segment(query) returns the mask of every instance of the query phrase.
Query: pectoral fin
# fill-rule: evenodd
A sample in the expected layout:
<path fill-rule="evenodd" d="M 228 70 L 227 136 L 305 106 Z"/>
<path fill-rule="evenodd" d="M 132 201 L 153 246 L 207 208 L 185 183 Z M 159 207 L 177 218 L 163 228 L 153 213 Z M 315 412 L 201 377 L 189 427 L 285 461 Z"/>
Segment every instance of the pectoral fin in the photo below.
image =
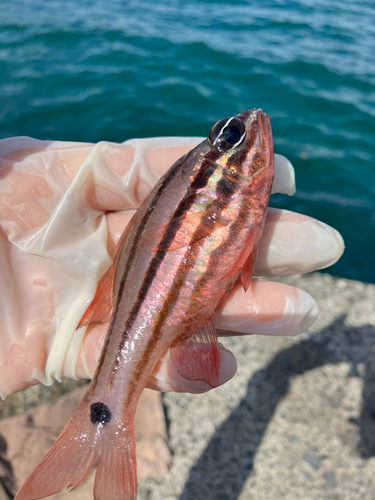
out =
<path fill-rule="evenodd" d="M 190 380 L 202 380 L 208 383 L 212 387 L 216 387 L 219 385 L 220 363 L 220 355 L 218 341 L 216 331 L 211 317 L 205 323 L 200 330 L 196 331 L 193 335 L 171 347 L 171 358 L 179 374 L 183 377 Z"/>
<path fill-rule="evenodd" d="M 228 272 L 221 278 L 222 281 L 229 278 L 239 271 L 241 271 L 241 282 L 246 293 L 250 285 L 252 275 L 255 269 L 256 260 L 260 241 L 260 231 L 254 231 L 249 238 L 246 244 L 244 249 L 241 253 L 239 257 Z"/>
<path fill-rule="evenodd" d="M 254 245 L 254 240 L 255 242 L 256 235 L 253 233 L 248 240 L 244 249 L 241 253 L 238 258 L 234 263 L 230 270 L 221 278 L 222 281 L 228 279 L 240 270 L 241 270 L 247 261 L 249 255 Z"/>
<path fill-rule="evenodd" d="M 260 240 L 260 238 L 258 237 L 251 249 L 249 255 L 244 263 L 241 268 L 241 282 L 246 293 L 250 285 L 252 276 L 254 272 L 255 268 L 256 261 Z"/>

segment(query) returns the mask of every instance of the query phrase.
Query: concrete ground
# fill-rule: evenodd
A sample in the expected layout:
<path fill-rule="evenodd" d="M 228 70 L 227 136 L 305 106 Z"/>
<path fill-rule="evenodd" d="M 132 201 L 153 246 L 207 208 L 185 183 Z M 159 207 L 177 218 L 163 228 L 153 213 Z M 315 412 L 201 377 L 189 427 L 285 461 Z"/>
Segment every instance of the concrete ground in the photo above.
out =
<path fill-rule="evenodd" d="M 318 321 L 309 331 L 296 338 L 250 337 L 228 338 L 223 343 L 235 353 L 238 361 L 238 371 L 234 379 L 224 386 L 204 395 L 167 394 L 162 397 L 166 418 L 171 464 L 168 471 L 168 450 L 163 447 L 162 412 L 146 404 L 146 414 L 159 423 L 159 427 L 147 437 L 150 447 L 146 453 L 149 458 L 159 463 L 151 474 L 145 473 L 140 481 L 138 499 L 143 500 L 342 500 L 375 500 L 375 286 L 316 273 L 312 275 L 284 280 L 310 292 L 318 301 L 321 311 Z M 0 493 L 0 500 L 9 498 L 20 480 L 20 473 L 14 473 L 31 456 L 19 438 L 11 438 L 10 425 L 24 433 L 32 412 L 43 410 L 27 410 L 26 416 L 9 418 L 0 422 L 0 479 L 4 491 Z M 21 396 L 21 407 L 18 411 L 15 398 L 0 404 L 0 411 L 5 415 L 26 409 L 25 396 Z M 90 498 L 90 477 L 87 485 L 63 497 L 73 500 Z M 28 440 L 40 441 L 41 429 L 37 426 L 28 430 Z M 79 397 L 79 388 L 67 398 Z M 141 422 L 140 430 L 150 426 Z M 70 405 L 63 399 L 65 408 Z"/>

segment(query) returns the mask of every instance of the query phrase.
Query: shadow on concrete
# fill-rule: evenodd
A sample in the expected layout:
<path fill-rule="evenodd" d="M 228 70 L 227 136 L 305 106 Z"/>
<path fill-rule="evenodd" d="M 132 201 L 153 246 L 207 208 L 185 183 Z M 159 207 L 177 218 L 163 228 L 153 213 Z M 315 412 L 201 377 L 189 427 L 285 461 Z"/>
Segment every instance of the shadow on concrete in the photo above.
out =
<path fill-rule="evenodd" d="M 323 365 L 345 362 L 352 363 L 352 376 L 361 375 L 364 380 L 362 416 L 355 422 L 359 427 L 360 437 L 358 452 L 364 459 L 375 455 L 375 352 L 369 347 L 374 344 L 375 328 L 370 325 L 363 327 L 347 327 L 344 316 L 338 319 L 326 328 L 309 339 L 278 353 L 265 369 L 256 372 L 249 381 L 246 395 L 232 412 L 230 416 L 217 430 L 192 470 L 179 500 L 223 500 L 238 498 L 245 482 L 252 473 L 254 459 L 264 434 L 278 404 L 288 392 L 292 378 Z"/>
<path fill-rule="evenodd" d="M 9 498 L 13 498 L 16 492 L 16 483 L 12 466 L 11 462 L 7 459 L 7 445 L 6 441 L 2 435 L 0 435 L 0 483 L 3 488 L 4 492 Z"/>

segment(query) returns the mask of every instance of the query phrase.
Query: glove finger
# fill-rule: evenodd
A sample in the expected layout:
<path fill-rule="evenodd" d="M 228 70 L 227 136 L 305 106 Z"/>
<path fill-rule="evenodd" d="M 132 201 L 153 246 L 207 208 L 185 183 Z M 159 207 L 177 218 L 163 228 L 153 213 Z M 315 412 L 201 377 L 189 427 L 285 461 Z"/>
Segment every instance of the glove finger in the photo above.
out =
<path fill-rule="evenodd" d="M 147 385 L 151 389 L 163 391 L 182 392 L 196 394 L 204 393 L 212 389 L 210 385 L 203 381 L 197 380 L 189 380 L 181 376 L 172 362 L 169 349 L 168 348 L 155 367 Z M 237 362 L 232 352 L 226 349 L 219 343 L 220 361 L 220 365 L 219 386 L 224 384 L 228 381 L 235 375 L 237 368 Z"/>
<path fill-rule="evenodd" d="M 159 138 L 131 140 L 124 144 L 117 144 L 102 142 L 95 145 L 87 144 L 41 141 L 29 138 L 21 137 L 0 140 L 0 167 L 1 171 L 0 194 L 0 222 L 12 241 L 25 249 L 30 246 L 29 240 L 58 213 L 63 224 L 67 204 L 72 207 L 69 217 L 84 216 L 88 217 L 90 210 L 111 211 L 137 209 L 160 177 L 176 160 L 199 142 L 200 138 Z M 289 161 L 279 155 L 275 155 L 275 179 L 272 192 L 278 192 L 292 194 L 294 190 L 294 170 Z M 93 219 L 98 214 L 92 213 L 89 218 Z M 19 210 L 22 204 L 25 210 Z"/>
<path fill-rule="evenodd" d="M 105 142 L 108 151 L 106 151 L 107 163 L 110 169 L 115 170 L 115 174 L 120 175 L 113 186 L 114 194 L 108 187 L 104 188 L 100 182 L 94 182 L 89 191 L 90 195 L 88 203 L 95 209 L 107 211 L 134 209 L 138 208 L 140 204 L 149 193 L 156 182 L 176 161 L 205 138 L 177 138 L 133 139 L 121 145 L 109 145 Z M 285 157 L 275 154 L 275 176 L 272 188 L 272 193 L 277 193 L 293 195 L 295 191 L 295 178 L 293 166 Z M 117 154 L 124 157 L 121 171 L 113 159 Z M 120 149 L 124 152 L 109 152 L 110 147 Z M 123 186 L 119 192 L 117 188 Z"/>
<path fill-rule="evenodd" d="M 344 243 L 340 234 L 329 226 L 313 218 L 300 214 L 284 210 L 269 208 L 267 214 L 267 218 L 261 241 L 256 265 L 255 274 L 263 276 L 283 276 L 307 273 L 330 266 L 338 260 L 344 251 Z M 107 223 L 108 229 L 107 248 L 109 255 L 113 258 L 119 238 L 133 215 L 134 211 L 107 213 Z"/>
<path fill-rule="evenodd" d="M 188 138 L 161 138 L 156 140 L 172 140 L 174 145 L 160 145 L 154 149 L 148 150 L 146 155 L 142 155 L 152 171 L 159 176 L 163 175 L 179 158 L 188 152 L 205 138 L 191 138 L 190 143 L 186 145 L 185 142 Z M 288 159 L 281 155 L 275 153 L 275 174 L 272 189 L 272 194 L 286 194 L 290 196 L 294 195 L 296 189 L 295 184 L 295 174 L 293 166 Z M 155 141 L 155 139 L 128 141 L 128 143 L 134 143 L 134 147 L 142 148 L 142 141 Z M 184 141 L 184 145 L 178 146 L 179 141 Z"/>
<path fill-rule="evenodd" d="M 341 256 L 345 247 L 344 242 L 339 232 L 327 225 L 313 218 L 293 212 L 268 207 L 266 222 L 262 236 L 255 269 L 255 274 L 265 276 L 285 276 L 312 272 L 333 265 Z"/>
<path fill-rule="evenodd" d="M 246 295 L 243 290 L 241 284 L 237 283 L 233 289 L 216 311 L 215 318 L 216 326 L 221 336 L 254 334 L 288 336 L 296 335 L 310 327 L 316 319 L 318 314 L 318 307 L 314 299 L 306 292 L 285 284 L 254 279 Z M 108 322 L 89 326 L 84 337 L 74 375 L 83 378 L 92 378 L 100 353 L 108 327 Z M 180 376 L 171 362 L 168 351 L 158 363 L 150 380 L 150 387 L 156 387 L 162 390 L 178 390 L 189 392 L 200 392 L 208 390 L 209 386 L 203 382 L 187 381 Z M 220 383 L 224 383 L 234 375 L 236 367 L 233 355 L 221 347 L 222 365 L 221 370 Z M 71 364 L 66 364 L 64 370 L 64 376 L 72 376 L 70 369 Z"/>
<path fill-rule="evenodd" d="M 306 292 L 286 284 L 258 279 L 253 279 L 246 294 L 240 282 L 236 283 L 226 298 L 215 311 L 215 323 L 219 336 L 245 335 L 252 334 L 279 336 L 292 336 L 297 335 L 308 329 L 314 323 L 318 316 L 319 308 L 314 298 Z"/>
<path fill-rule="evenodd" d="M 122 144 L 116 144 L 103 142 L 96 145 L 85 159 L 80 170 L 90 172 L 82 189 L 84 193 L 84 202 L 93 209 L 103 211 L 114 211 L 132 209 L 137 209 L 150 192 L 158 180 L 173 164 L 177 160 L 198 144 L 203 139 L 193 138 L 154 138 L 150 139 L 134 139 Z M 275 177 L 271 193 L 281 193 L 292 195 L 295 191 L 294 169 L 289 161 L 280 155 L 275 155 Z M 78 163 L 83 156 L 78 151 L 75 156 L 70 159 L 70 167 L 69 174 L 72 176 L 76 174 Z M 67 161 L 65 160 L 65 172 Z"/>
<path fill-rule="evenodd" d="M 182 377 L 178 372 L 171 360 L 169 348 L 158 362 L 151 376 L 147 387 L 157 390 L 179 392 L 202 393 L 212 389 L 207 383 L 202 381 L 191 381 Z M 78 360 L 75 375 L 81 378 L 92 378 L 98 361 L 109 323 L 99 323 L 88 326 Z M 221 357 L 220 370 L 219 385 L 224 384 L 234 376 L 237 368 L 236 360 L 231 352 L 220 345 L 220 353 Z M 66 377 L 72 377 L 69 366 L 65 366 L 63 374 Z"/>

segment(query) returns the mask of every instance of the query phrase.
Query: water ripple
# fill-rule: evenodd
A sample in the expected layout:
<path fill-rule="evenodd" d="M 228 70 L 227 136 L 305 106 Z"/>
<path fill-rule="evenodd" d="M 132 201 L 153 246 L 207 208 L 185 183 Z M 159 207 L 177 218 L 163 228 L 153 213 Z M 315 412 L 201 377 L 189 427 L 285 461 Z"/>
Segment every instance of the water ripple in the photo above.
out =
<path fill-rule="evenodd" d="M 375 238 L 368 238 L 375 225 L 375 53 L 374 49 L 375 7 L 371 0 L 292 0 L 237 1 L 233 3 L 228 0 L 193 0 L 186 2 L 171 0 L 143 0 L 141 9 L 137 0 L 112 0 L 110 5 L 104 0 L 17 0 L 2 0 L 0 23 L 0 138 L 12 135 L 31 135 L 47 139 L 94 141 L 103 140 L 121 141 L 134 136 L 143 137 L 157 135 L 206 135 L 214 121 L 255 106 L 262 107 L 271 115 L 276 150 L 290 158 L 296 168 L 298 192 L 294 198 L 275 197 L 279 205 L 311 214 L 335 226 L 343 233 L 347 248 L 345 255 L 332 272 L 375 282 L 375 269 L 364 257 L 375 253 Z"/>

